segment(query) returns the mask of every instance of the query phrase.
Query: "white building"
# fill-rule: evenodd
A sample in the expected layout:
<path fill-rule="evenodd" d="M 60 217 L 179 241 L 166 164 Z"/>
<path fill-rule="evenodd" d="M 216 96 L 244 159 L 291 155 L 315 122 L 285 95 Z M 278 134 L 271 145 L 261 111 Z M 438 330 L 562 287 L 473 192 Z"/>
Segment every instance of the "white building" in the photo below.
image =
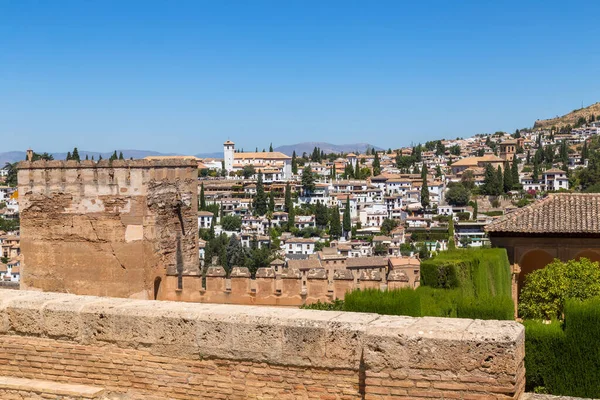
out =
<path fill-rule="evenodd" d="M 224 159 L 225 169 L 228 174 L 241 172 L 247 166 L 253 166 L 255 171 L 255 180 L 258 173 L 262 173 L 264 182 L 285 181 L 292 178 L 291 157 L 279 152 L 251 152 L 235 153 L 235 144 L 229 140 L 224 143 Z"/>
<path fill-rule="evenodd" d="M 551 191 L 557 191 L 561 189 L 568 190 L 569 186 L 568 176 L 567 178 L 566 172 L 556 168 L 554 168 L 544 172 L 542 175 L 542 179 L 544 183 L 546 190 Z"/>
<path fill-rule="evenodd" d="M 307 255 L 314 254 L 315 242 L 313 239 L 295 238 L 291 238 L 285 241 L 284 247 L 286 254 L 302 254 Z"/>
<path fill-rule="evenodd" d="M 212 212 L 206 211 L 199 211 L 198 214 L 198 225 L 199 229 L 210 229 L 214 216 Z"/>

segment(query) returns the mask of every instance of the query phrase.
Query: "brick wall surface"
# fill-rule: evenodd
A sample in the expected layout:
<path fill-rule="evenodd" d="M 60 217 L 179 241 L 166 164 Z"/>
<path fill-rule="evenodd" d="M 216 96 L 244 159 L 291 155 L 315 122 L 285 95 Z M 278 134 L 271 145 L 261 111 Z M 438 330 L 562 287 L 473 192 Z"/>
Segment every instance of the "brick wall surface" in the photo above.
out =
<path fill-rule="evenodd" d="M 218 399 L 268 398 L 279 399 L 378 399 L 423 398 L 493 399 L 517 398 L 524 389 L 524 335 L 522 326 L 514 322 L 380 316 L 371 314 L 316 311 L 281 308 L 161 302 L 20 291 L 2 291 L 0 295 L 0 375 L 101 386 L 113 393 L 128 393 L 131 399 L 195 399 L 199 398 Z"/>

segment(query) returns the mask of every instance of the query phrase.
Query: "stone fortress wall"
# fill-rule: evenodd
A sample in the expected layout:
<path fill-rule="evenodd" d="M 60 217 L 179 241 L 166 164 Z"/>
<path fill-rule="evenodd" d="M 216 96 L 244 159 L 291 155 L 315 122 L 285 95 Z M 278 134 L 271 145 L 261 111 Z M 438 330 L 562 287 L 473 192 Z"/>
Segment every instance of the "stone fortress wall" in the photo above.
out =
<path fill-rule="evenodd" d="M 21 216 L 21 245 L 24 256 L 21 287 L 48 291 L 119 297 L 154 298 L 154 283 L 156 279 L 163 280 L 167 275 L 180 276 L 199 275 L 197 209 L 197 163 L 183 158 L 156 161 L 143 160 L 61 161 L 24 161 L 18 165 L 19 201 Z"/>
<path fill-rule="evenodd" d="M 332 272 L 331 278 L 325 268 L 315 268 L 304 271 L 285 267 L 278 272 L 273 268 L 259 268 L 254 280 L 246 267 L 234 267 L 228 279 L 222 266 L 207 268 L 204 285 L 200 276 L 183 276 L 182 288 L 177 290 L 177 277 L 167 276 L 158 293 L 158 300 L 165 300 L 210 303 L 249 305 L 293 306 L 344 299 L 346 292 L 358 289 L 395 289 L 411 287 L 407 275 L 400 270 L 372 269 L 339 269 Z"/>
<path fill-rule="evenodd" d="M 396 317 L 371 314 L 316 311 L 284 308 L 201 304 L 109 298 L 26 291 L 0 291 L 0 375 L 20 379 L 86 385 L 87 394 L 104 392 L 106 399 L 234 399 L 257 398 L 295 399 L 395 399 L 446 398 L 469 399 L 516 399 L 524 389 L 524 328 L 516 322 L 456 319 Z"/>

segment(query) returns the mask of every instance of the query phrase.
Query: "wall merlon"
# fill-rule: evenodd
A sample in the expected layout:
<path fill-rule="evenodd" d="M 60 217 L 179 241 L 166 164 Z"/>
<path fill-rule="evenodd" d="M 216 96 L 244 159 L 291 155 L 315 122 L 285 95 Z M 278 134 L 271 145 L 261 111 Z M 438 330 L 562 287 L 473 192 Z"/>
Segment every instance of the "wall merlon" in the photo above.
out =
<path fill-rule="evenodd" d="M 97 161 L 87 160 L 83 160 L 79 162 L 72 160 L 67 161 L 63 160 L 52 160 L 48 161 L 44 160 L 32 161 L 21 161 L 18 165 L 18 170 L 33 169 L 107 169 L 130 168 L 159 168 L 186 167 L 197 168 L 198 165 L 196 160 L 183 158 L 172 158 L 174 159 L 151 160 L 142 159 L 126 160 L 115 160 L 111 161 L 107 159 Z"/>

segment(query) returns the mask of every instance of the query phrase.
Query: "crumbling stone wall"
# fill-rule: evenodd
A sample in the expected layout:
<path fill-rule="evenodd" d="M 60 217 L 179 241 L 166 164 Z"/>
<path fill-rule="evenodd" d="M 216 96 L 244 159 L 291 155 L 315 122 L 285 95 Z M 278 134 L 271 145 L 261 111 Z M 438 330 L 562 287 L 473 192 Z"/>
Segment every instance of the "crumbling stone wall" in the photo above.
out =
<path fill-rule="evenodd" d="M 21 281 L 23 289 L 37 289 L 48 291 L 119 297 L 154 298 L 154 283 L 156 278 L 163 280 L 168 275 L 199 275 L 197 231 L 197 167 L 194 161 L 174 159 L 157 161 L 140 160 L 90 161 L 50 161 L 20 162 L 18 171 L 19 199 L 21 214 L 21 247 L 24 258 Z"/>
<path fill-rule="evenodd" d="M 397 317 L 371 314 L 317 311 L 283 308 L 237 306 L 134 300 L 24 291 L 2 291 L 0 295 L 0 375 L 100 386 L 113 393 L 126 393 L 135 399 L 150 396 L 166 399 L 233 399 L 256 398 L 299 399 L 406 399 L 443 398 L 466 399 L 517 399 L 524 389 L 524 330 L 521 324 L 510 321 L 483 321 L 460 319 Z"/>

